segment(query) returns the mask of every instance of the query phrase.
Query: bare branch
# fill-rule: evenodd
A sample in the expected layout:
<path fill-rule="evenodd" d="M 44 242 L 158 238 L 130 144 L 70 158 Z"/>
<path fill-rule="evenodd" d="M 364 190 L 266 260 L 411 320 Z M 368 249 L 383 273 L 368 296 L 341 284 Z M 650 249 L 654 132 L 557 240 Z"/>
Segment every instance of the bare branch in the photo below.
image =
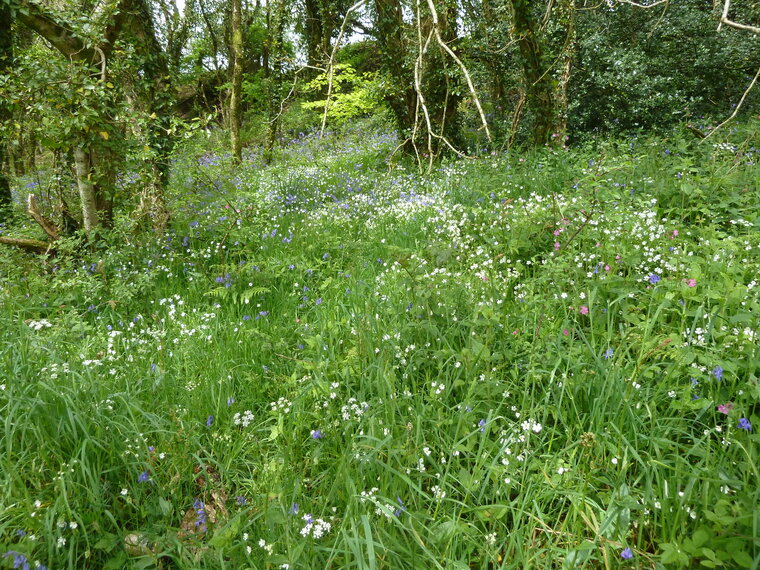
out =
<path fill-rule="evenodd" d="M 728 25 L 727 26 L 746 31 L 748 31 L 755 34 L 760 35 L 760 28 L 731 21 L 725 18 L 721 18 L 721 23 Z"/>
<path fill-rule="evenodd" d="M 714 133 L 734 118 L 735 118 L 739 111 L 747 96 L 754 86 L 760 76 L 760 67 L 758 70 L 749 86 L 748 86 L 739 102 L 736 106 L 732 114 L 724 121 L 717 126 L 707 135 L 702 139 L 703 141 L 710 137 Z"/>
<path fill-rule="evenodd" d="M 720 31 L 722 24 L 726 24 L 727 26 L 746 31 L 748 31 L 755 34 L 760 35 L 760 28 L 753 26 L 739 23 L 733 21 L 728 18 L 728 15 L 730 7 L 730 0 L 725 0 L 723 10 L 717 30 Z"/>
<path fill-rule="evenodd" d="M 443 50 L 451 56 L 459 66 L 466 80 L 474 102 L 478 110 L 488 141 L 492 140 L 488 125 L 476 91 L 474 87 L 469 73 L 466 67 L 446 43 L 442 39 L 440 35 L 438 16 L 433 0 L 426 0 L 432 15 L 433 23 L 433 30 L 435 34 L 436 40 Z"/>
<path fill-rule="evenodd" d="M 58 239 L 61 231 L 51 222 L 43 217 L 39 212 L 34 194 L 29 194 L 27 200 L 27 212 L 42 228 L 49 237 L 54 241 Z"/>
<path fill-rule="evenodd" d="M 420 2 L 417 0 L 416 8 L 418 41 L 418 56 L 415 60 L 414 71 L 414 84 L 417 95 L 417 107 L 422 109 L 426 124 L 427 130 L 428 158 L 428 174 L 432 169 L 433 154 L 432 143 L 432 135 L 433 131 L 431 121 L 422 90 L 422 66 L 424 54 L 426 53 L 432 38 L 433 30 L 429 32 L 424 44 L 422 38 L 421 18 L 420 11 Z M 417 126 L 417 122 L 415 119 L 415 133 Z"/>
<path fill-rule="evenodd" d="M 643 4 L 636 2 L 632 0 L 615 0 L 616 2 L 621 3 L 628 4 L 637 7 L 647 9 L 655 7 L 661 4 L 668 4 L 669 0 L 658 0 L 650 4 Z"/>

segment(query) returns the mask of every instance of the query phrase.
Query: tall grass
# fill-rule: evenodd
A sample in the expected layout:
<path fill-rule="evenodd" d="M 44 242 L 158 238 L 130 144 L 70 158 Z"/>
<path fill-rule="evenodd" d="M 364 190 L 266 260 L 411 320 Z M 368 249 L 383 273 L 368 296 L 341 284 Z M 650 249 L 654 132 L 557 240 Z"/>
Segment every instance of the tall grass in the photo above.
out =
<path fill-rule="evenodd" d="M 713 147 L 680 139 L 599 141 L 572 151 L 539 150 L 443 164 L 429 177 L 383 160 L 394 144 L 383 135 L 326 142 L 302 136 L 269 168 L 255 158 L 234 169 L 220 152 L 186 150 L 175 163 L 173 227 L 161 238 L 139 240 L 120 225 L 110 239 L 117 244 L 91 255 L 76 249 L 53 260 L 27 259 L 12 251 L 0 251 L 0 424 L 0 547 L 6 566 L 45 565 L 49 568 L 470 568 L 756 567 L 760 561 L 758 491 L 760 248 L 757 134 L 747 127 Z"/>

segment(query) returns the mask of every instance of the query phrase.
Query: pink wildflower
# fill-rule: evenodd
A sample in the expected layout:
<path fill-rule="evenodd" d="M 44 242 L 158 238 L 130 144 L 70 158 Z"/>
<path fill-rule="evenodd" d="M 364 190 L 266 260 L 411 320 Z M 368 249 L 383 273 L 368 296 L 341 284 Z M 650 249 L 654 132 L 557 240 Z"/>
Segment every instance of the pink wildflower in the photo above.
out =
<path fill-rule="evenodd" d="M 587 315 L 589 312 L 589 308 L 586 306 L 584 305 L 580 307 L 580 313 L 583 315 Z"/>
<path fill-rule="evenodd" d="M 695 279 L 689 279 L 687 282 L 688 286 L 692 288 L 696 286 L 697 283 Z"/>
<path fill-rule="evenodd" d="M 728 415 L 734 405 L 733 402 L 730 401 L 725 404 L 718 405 L 717 408 L 718 411 L 723 414 Z"/>

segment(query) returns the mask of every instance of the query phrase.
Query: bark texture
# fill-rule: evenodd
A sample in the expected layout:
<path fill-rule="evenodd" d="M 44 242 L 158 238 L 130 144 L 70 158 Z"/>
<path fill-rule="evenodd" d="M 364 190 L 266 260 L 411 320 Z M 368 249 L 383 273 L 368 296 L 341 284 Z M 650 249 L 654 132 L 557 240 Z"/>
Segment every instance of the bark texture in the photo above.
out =
<path fill-rule="evenodd" d="M 0 75 L 8 74 L 12 70 L 13 62 L 13 48 L 12 19 L 10 5 L 0 1 Z M 0 136 L 0 210 L 9 207 L 12 201 L 9 178 L 9 162 L 7 154 L 7 142 L 4 137 Z M 0 98 L 0 124 L 8 122 L 11 117 L 10 105 Z"/>
<path fill-rule="evenodd" d="M 415 125 L 416 97 L 413 73 L 409 64 L 409 55 L 404 36 L 404 26 L 401 4 L 399 0 L 375 0 L 374 4 L 376 20 L 374 27 L 380 50 L 383 70 L 389 76 L 391 88 L 386 91 L 385 99 L 393 114 L 397 128 L 404 139 L 411 132 Z"/>
<path fill-rule="evenodd" d="M 561 107 L 566 104 L 566 98 L 559 87 L 559 82 L 555 77 L 554 60 L 547 52 L 547 47 L 540 36 L 539 25 L 532 11 L 533 3 L 527 0 L 511 0 L 513 11 L 514 30 L 517 37 L 526 85 L 527 100 L 528 108 L 532 111 L 534 120 L 533 131 L 533 143 L 540 145 L 561 143 L 564 139 L 566 124 L 565 116 L 566 110 Z"/>
<path fill-rule="evenodd" d="M 230 131 L 232 156 L 234 164 L 240 164 L 242 157 L 242 146 L 240 136 L 242 117 L 241 97 L 243 64 L 243 47 L 241 27 L 241 0 L 232 0 L 232 53 L 233 57 L 232 74 L 232 85 L 230 103 Z"/>
<path fill-rule="evenodd" d="M 92 173 L 90 157 L 83 147 L 77 146 L 73 151 L 78 188 L 82 207 L 83 223 L 85 231 L 89 234 L 99 223 L 97 212 L 97 201 L 95 187 L 92 181 Z"/>

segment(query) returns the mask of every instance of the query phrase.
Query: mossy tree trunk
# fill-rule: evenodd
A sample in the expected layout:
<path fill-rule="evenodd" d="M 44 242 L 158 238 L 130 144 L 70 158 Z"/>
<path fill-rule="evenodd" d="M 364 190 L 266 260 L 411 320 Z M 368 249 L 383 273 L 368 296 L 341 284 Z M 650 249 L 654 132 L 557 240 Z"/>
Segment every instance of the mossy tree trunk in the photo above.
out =
<path fill-rule="evenodd" d="M 13 67 L 13 48 L 12 19 L 10 6 L 4 2 L 0 2 L 0 75 L 7 75 Z M 4 209 L 10 206 L 12 199 L 9 177 L 8 142 L 5 136 L 6 130 L 0 130 L 0 209 Z M 7 125 L 11 117 L 11 110 L 8 102 L 0 97 L 0 125 Z"/>
<path fill-rule="evenodd" d="M 560 145 L 564 141 L 566 130 L 567 99 L 565 93 L 566 86 L 569 79 L 570 59 L 566 51 L 572 49 L 572 42 L 566 42 L 559 57 L 551 52 L 547 39 L 542 36 L 536 16 L 532 11 L 536 4 L 528 0 L 512 0 L 514 30 L 522 59 L 522 64 L 527 96 L 527 104 L 533 115 L 533 143 L 539 145 Z M 574 33 L 574 3 L 567 0 L 562 0 L 555 16 L 562 19 L 561 23 L 570 39 Z M 562 69 L 558 74 L 557 63 Z"/>
<path fill-rule="evenodd" d="M 413 73 L 410 64 L 408 47 L 405 40 L 404 33 L 405 26 L 403 21 L 402 6 L 400 0 L 375 0 L 374 4 L 375 12 L 375 19 L 374 28 L 380 50 L 383 70 L 389 79 L 389 87 L 385 93 L 385 100 L 393 114 L 397 128 L 403 138 L 408 137 L 414 127 L 417 100 L 414 85 Z"/>
<path fill-rule="evenodd" d="M 235 164 L 240 164 L 242 157 L 242 146 L 240 136 L 242 117 L 241 97 L 243 62 L 243 47 L 241 27 L 241 0 L 231 0 L 232 6 L 231 33 L 232 47 L 231 51 L 233 56 L 230 107 L 230 133 L 232 158 Z"/>

